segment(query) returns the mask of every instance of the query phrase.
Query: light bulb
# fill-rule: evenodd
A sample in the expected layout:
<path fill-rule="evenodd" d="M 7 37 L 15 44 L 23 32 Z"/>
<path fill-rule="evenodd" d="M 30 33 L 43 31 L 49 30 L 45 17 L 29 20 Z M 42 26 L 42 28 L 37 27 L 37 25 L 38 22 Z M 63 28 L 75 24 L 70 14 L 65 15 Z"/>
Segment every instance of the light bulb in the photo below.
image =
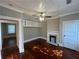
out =
<path fill-rule="evenodd" d="M 45 14 L 45 13 L 43 13 L 42 15 L 44 18 Z"/>
<path fill-rule="evenodd" d="M 40 17 L 40 21 L 44 21 L 44 17 Z"/>

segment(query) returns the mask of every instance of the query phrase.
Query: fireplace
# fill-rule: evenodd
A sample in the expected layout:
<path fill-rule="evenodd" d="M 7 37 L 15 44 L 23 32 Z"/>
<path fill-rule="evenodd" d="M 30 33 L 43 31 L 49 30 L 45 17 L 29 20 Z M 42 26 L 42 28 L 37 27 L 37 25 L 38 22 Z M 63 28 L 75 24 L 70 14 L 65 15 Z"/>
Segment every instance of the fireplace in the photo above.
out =
<path fill-rule="evenodd" d="M 56 43 L 56 36 L 54 35 L 49 35 L 49 41 L 52 43 Z"/>

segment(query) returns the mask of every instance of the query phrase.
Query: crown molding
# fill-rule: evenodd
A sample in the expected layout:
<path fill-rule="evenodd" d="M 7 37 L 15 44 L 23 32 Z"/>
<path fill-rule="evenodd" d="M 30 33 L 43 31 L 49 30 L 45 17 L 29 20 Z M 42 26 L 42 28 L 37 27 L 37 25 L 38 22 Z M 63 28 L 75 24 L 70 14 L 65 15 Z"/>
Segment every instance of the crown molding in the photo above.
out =
<path fill-rule="evenodd" d="M 4 16 L 0 15 L 0 19 L 5 19 L 16 20 L 17 21 L 22 19 L 12 17 L 6 16 Z"/>
<path fill-rule="evenodd" d="M 49 20 L 60 18 L 68 15 L 70 15 L 79 13 L 79 11 L 74 11 L 76 12 L 72 12 L 64 14 L 59 15 L 55 17 L 49 18 L 51 19 L 46 19 Z"/>
<path fill-rule="evenodd" d="M 24 13 L 24 12 L 13 7 L 8 6 L 3 4 L 0 4 L 0 6 L 7 8 L 20 13 Z"/>

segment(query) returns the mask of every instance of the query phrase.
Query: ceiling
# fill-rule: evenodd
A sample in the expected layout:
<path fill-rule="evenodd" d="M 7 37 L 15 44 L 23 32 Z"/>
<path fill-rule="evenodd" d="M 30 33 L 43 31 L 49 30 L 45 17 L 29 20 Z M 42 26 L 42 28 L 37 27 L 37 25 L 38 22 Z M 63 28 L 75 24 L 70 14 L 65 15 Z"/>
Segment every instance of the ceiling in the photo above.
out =
<path fill-rule="evenodd" d="M 0 0 L 0 5 L 8 6 L 9 7 L 14 8 L 18 10 L 21 10 L 22 12 L 32 16 L 32 15 L 37 14 L 39 13 L 37 12 L 46 12 L 46 15 L 51 15 L 52 17 L 53 18 L 59 16 L 68 15 L 69 14 L 78 13 L 79 11 L 79 0 L 71 0 L 73 1 L 69 4 L 66 4 L 66 0 Z"/>

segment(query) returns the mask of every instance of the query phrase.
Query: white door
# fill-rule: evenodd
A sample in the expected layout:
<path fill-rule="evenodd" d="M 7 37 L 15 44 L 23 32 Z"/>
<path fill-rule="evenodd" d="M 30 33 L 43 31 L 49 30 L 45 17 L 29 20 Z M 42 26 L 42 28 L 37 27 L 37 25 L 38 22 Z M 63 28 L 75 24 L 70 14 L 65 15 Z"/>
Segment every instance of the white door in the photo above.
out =
<path fill-rule="evenodd" d="M 76 20 L 72 20 L 70 21 L 63 21 L 63 40 L 64 38 L 63 43 L 64 43 L 64 47 L 72 49 L 77 50 L 77 37 L 78 39 L 77 32 L 77 27 L 78 29 L 77 25 L 77 21 Z"/>

